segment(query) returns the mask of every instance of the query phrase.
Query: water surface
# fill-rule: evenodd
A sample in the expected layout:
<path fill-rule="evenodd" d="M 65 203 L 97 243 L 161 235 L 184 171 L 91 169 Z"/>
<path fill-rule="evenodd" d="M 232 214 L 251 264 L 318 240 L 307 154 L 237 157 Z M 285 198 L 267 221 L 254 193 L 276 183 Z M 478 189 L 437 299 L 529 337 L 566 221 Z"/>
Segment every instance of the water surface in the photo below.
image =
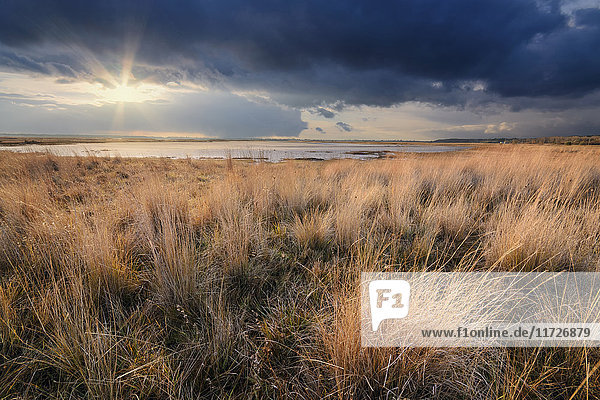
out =
<path fill-rule="evenodd" d="M 366 159 L 372 159 L 405 152 L 416 153 L 428 153 L 454 151 L 465 147 L 442 145 L 416 145 L 377 143 L 310 142 L 278 141 L 252 141 L 206 141 L 124 142 L 84 143 L 52 145 L 40 145 L 0 146 L 0 150 L 6 150 L 18 152 L 48 152 L 52 154 L 63 156 L 83 156 L 90 155 L 116 157 L 153 157 L 210 159 L 237 158 L 262 159 L 273 162 L 277 162 L 287 159 L 316 159 L 323 160 L 343 158 Z"/>

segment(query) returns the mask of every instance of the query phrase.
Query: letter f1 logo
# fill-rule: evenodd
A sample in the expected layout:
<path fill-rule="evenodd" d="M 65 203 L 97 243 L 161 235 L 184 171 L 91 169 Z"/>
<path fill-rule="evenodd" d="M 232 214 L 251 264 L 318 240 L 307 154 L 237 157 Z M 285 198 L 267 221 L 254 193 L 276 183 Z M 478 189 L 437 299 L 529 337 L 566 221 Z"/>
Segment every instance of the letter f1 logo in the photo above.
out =
<path fill-rule="evenodd" d="M 403 280 L 376 280 L 369 283 L 369 296 L 371 312 L 372 330 L 377 331 L 382 321 L 386 319 L 399 319 L 408 316 L 410 290 L 410 286 L 408 282 Z"/>

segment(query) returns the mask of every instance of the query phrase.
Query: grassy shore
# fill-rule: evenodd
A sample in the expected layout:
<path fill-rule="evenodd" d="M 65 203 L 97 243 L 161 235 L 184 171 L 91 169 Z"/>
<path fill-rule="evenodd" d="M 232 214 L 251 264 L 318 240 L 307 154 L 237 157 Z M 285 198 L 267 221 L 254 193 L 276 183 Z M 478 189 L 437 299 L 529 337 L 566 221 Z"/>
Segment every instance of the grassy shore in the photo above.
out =
<path fill-rule="evenodd" d="M 509 349 L 500 348 L 370 349 L 360 347 L 357 284 L 361 271 L 600 270 L 600 148 L 566 146 L 490 145 L 453 153 L 404 155 L 395 160 L 262 163 L 226 160 L 218 161 L 68 157 L 0 152 L 0 398 L 46 398 L 141 399 L 218 398 L 388 398 L 563 399 L 600 397 L 600 350 L 583 348 Z"/>

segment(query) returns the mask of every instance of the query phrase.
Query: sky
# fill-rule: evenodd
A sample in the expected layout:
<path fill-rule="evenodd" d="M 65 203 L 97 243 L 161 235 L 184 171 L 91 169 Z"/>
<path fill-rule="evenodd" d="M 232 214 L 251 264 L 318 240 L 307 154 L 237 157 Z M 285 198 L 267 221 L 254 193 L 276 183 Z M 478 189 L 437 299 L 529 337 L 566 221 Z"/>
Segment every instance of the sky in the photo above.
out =
<path fill-rule="evenodd" d="M 0 134 L 149 136 L 215 138 L 263 138 L 417 140 L 600 134 L 600 0 L 327 0 L 207 0 L 201 1 L 179 0 L 0 0 Z"/>

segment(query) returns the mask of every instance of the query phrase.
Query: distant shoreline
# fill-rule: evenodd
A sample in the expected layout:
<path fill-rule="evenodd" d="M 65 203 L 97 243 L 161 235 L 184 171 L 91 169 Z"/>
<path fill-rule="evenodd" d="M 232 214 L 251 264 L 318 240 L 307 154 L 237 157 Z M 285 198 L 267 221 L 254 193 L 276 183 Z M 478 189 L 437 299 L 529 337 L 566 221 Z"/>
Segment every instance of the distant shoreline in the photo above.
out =
<path fill-rule="evenodd" d="M 454 143 L 445 141 L 416 141 L 394 140 L 323 140 L 294 138 L 286 139 L 272 138 L 224 139 L 213 138 L 209 139 L 195 138 L 161 138 L 139 137 L 114 137 L 58 136 L 54 137 L 40 136 L 0 136 L 0 146 L 46 145 L 61 145 L 74 144 L 97 143 L 130 142 L 185 142 L 189 143 L 196 142 L 200 143 L 221 142 L 268 142 L 313 143 L 349 143 L 372 144 L 409 145 L 443 145 L 451 143 L 458 145 L 478 143 L 479 142 L 458 142 Z"/>
<path fill-rule="evenodd" d="M 47 152 L 59 156 L 82 156 L 89 155 L 113 157 L 156 157 L 206 159 L 242 159 L 265 160 L 271 162 L 277 162 L 289 159 L 325 160 L 342 158 L 369 159 L 385 158 L 396 153 L 430 153 L 464 150 L 473 147 L 463 144 L 458 145 L 435 143 L 411 143 L 360 141 L 354 142 L 332 141 L 274 140 L 214 141 L 144 140 L 98 140 L 83 142 L 75 138 L 62 142 L 58 139 L 51 141 L 36 141 L 29 138 L 25 140 L 9 139 L 10 145 L 0 145 L 0 150 L 19 152 Z"/>
<path fill-rule="evenodd" d="M 265 141 L 309 143 L 350 143 L 373 144 L 420 145 L 444 145 L 449 144 L 458 145 L 491 144 L 497 143 L 510 144 L 549 144 L 572 145 L 600 145 L 600 135 L 576 136 L 559 136 L 532 138 L 496 138 L 474 139 L 455 138 L 428 140 L 328 140 L 293 138 L 241 138 L 223 139 L 219 138 L 159 137 L 135 136 L 112 137 L 104 136 L 78 136 L 66 135 L 44 136 L 9 134 L 0 134 L 0 146 L 47 145 L 56 145 L 94 143 L 129 142 L 195 142 L 204 143 L 217 142 L 240 142 L 251 141 L 260 142 Z"/>

